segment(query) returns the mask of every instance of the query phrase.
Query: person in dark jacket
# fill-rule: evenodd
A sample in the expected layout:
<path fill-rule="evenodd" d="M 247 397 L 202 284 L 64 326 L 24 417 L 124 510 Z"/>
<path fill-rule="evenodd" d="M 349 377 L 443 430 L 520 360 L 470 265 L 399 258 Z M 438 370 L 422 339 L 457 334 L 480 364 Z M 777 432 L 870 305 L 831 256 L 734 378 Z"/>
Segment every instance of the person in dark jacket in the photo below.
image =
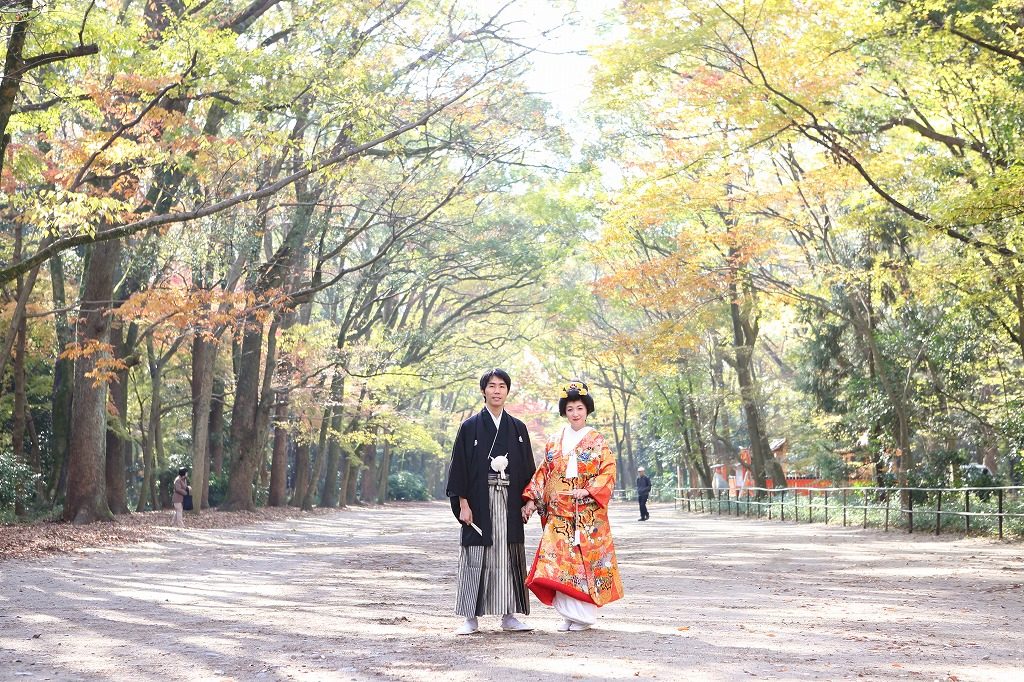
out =
<path fill-rule="evenodd" d="M 525 582 L 527 574 L 522 493 L 534 474 L 535 466 L 529 435 L 523 422 L 506 412 L 503 407 L 512 383 L 506 371 L 496 368 L 484 373 L 479 383 L 486 407 L 462 423 L 454 442 L 446 489 L 454 515 L 461 523 L 460 554 L 455 612 L 466 620 L 455 634 L 472 634 L 479 630 L 478 617 L 484 615 L 502 615 L 501 629 L 515 633 L 533 629 L 516 618 L 516 613 L 529 615 L 529 604 Z"/>
<path fill-rule="evenodd" d="M 650 517 L 647 507 L 647 502 L 651 491 L 652 485 L 650 480 L 645 473 L 645 468 L 641 466 L 637 468 L 638 475 L 636 480 L 637 492 L 640 510 L 640 517 L 639 521 L 647 521 Z"/>

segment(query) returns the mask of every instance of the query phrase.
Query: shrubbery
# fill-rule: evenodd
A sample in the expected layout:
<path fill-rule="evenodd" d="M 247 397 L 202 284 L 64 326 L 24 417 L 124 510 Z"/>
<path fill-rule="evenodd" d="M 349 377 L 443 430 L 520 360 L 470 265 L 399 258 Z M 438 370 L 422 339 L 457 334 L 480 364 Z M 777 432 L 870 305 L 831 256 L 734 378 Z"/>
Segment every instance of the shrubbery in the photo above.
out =
<path fill-rule="evenodd" d="M 227 497 L 228 482 L 228 478 L 227 474 L 212 474 L 209 481 L 208 488 L 208 502 L 210 507 L 217 507 Z"/>
<path fill-rule="evenodd" d="M 388 499 L 394 500 L 417 501 L 426 501 L 430 499 L 428 494 L 425 480 L 420 475 L 407 471 L 391 474 L 388 478 Z"/>
<path fill-rule="evenodd" d="M 0 450 L 0 512 L 6 511 L 14 507 L 16 501 L 27 502 L 32 492 L 36 476 L 26 464 L 15 459 L 12 453 Z"/>

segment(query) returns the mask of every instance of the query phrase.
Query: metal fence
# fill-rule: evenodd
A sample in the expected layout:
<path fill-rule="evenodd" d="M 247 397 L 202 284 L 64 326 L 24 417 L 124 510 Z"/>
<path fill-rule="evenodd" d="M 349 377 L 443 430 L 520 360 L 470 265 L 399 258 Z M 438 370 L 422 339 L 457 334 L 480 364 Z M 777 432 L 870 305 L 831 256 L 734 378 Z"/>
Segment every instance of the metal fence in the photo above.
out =
<path fill-rule="evenodd" d="M 654 486 L 649 497 L 650 501 L 671 501 L 678 496 L 679 489 L 668 487 L 660 487 Z M 637 502 L 637 493 L 635 488 L 622 489 L 618 488 L 613 490 L 613 500 L 625 502 Z"/>
<path fill-rule="evenodd" d="M 676 488 L 675 509 L 692 512 L 773 519 L 803 523 L 819 522 L 882 528 L 887 531 L 891 528 L 904 529 L 908 532 L 956 532 L 1018 537 L 1024 536 L 1024 487 L 1001 487 L 921 488 L 837 487 L 746 488 L 739 490 L 700 488 Z"/>

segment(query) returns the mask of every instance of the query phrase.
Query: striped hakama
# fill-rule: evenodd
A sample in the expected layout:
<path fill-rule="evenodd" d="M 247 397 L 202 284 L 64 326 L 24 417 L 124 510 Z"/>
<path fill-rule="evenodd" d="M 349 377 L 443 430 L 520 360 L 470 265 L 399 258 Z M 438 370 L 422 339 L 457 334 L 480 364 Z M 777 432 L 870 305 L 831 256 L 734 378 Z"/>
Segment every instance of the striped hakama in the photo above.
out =
<path fill-rule="evenodd" d="M 525 585 L 526 569 L 525 547 L 523 543 L 509 544 L 507 540 L 508 480 L 500 481 L 493 476 L 488 480 L 489 506 L 492 530 L 492 544 L 488 546 L 462 546 L 459 561 L 456 613 L 467 618 L 485 615 L 502 615 L 512 613 L 529 614 L 529 602 Z"/>

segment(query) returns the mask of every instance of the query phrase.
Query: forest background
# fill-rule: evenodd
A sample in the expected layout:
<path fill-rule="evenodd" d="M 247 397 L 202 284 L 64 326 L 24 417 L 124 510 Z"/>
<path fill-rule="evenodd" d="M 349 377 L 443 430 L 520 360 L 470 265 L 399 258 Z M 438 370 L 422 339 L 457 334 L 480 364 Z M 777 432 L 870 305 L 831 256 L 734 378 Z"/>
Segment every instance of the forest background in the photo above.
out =
<path fill-rule="evenodd" d="M 716 464 L 735 465 L 745 447 L 754 482 L 782 484 L 784 472 L 880 484 L 1020 483 L 1024 434 L 1024 246 L 1021 147 L 1024 113 L 1024 9 L 1008 0 L 688 1 L 606 2 L 335 0 L 1 0 L 3 79 L 0 83 L 0 378 L 0 521 L 52 517 L 83 523 L 165 506 L 176 467 L 190 466 L 198 508 L 249 509 L 256 505 L 332 506 L 440 496 L 452 437 L 460 421 L 482 406 L 475 381 L 483 369 L 501 365 L 514 376 L 510 410 L 527 420 L 537 440 L 556 426 L 557 387 L 571 376 L 588 381 L 598 403 L 593 422 L 615 440 L 621 488 L 632 488 L 637 465 L 646 465 L 660 491 L 682 482 L 708 487 Z M 769 444 L 783 439 L 788 449 L 782 462 Z"/>

